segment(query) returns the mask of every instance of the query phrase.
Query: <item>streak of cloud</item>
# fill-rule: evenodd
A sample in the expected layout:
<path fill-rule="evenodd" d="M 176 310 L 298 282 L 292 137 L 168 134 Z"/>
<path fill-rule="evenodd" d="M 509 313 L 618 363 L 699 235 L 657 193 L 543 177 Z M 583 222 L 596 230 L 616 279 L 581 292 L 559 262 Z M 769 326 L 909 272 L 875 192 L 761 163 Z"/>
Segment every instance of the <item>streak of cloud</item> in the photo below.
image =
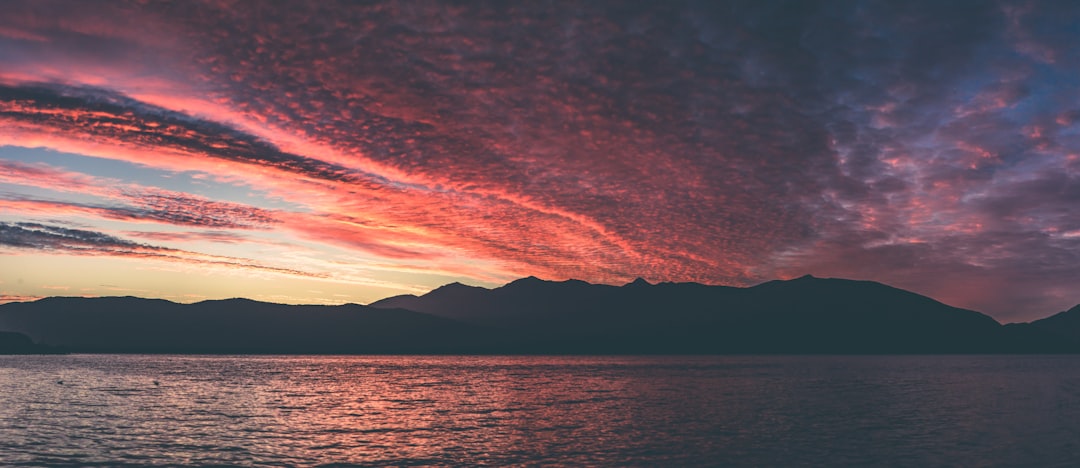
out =
<path fill-rule="evenodd" d="M 133 242 L 100 232 L 31 223 L 0 223 L 0 249 L 20 251 L 36 251 L 48 253 L 82 256 L 106 256 L 167 261 L 209 266 L 244 269 L 295 276 L 312 277 L 324 277 L 322 275 L 291 269 L 261 265 L 244 259 L 203 254 Z"/>

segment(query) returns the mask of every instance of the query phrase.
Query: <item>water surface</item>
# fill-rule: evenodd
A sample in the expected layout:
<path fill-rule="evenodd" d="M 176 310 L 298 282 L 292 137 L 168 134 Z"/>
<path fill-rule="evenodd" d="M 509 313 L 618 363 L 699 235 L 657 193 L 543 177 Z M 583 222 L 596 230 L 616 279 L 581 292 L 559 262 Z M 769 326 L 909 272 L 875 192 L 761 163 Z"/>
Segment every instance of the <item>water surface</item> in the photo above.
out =
<path fill-rule="evenodd" d="M 186 356 L 74 355 L 66 356 L 0 356 L 0 465 L 205 465 L 306 466 L 324 464 L 401 465 L 491 464 L 606 465 L 726 465 L 1075 466 L 1080 460 L 1080 356 L 868 356 L 650 357 Z"/>

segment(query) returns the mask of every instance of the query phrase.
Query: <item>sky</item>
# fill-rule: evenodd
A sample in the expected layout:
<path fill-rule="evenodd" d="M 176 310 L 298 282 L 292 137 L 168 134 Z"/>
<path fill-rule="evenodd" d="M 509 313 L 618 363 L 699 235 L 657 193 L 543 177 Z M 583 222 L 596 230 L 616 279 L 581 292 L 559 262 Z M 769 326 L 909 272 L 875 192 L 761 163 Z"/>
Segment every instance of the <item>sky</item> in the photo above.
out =
<path fill-rule="evenodd" d="M 98 2 L 6 1 L 0 20 L 0 302 L 56 295 L 130 295 L 190 302 L 211 298 L 243 297 L 285 303 L 367 303 L 391 295 L 423 292 L 452 281 L 491 287 L 525 276 L 619 284 L 635 279 L 744 286 L 807 274 L 879 281 L 1012 322 L 1044 317 L 1080 303 L 1080 52 L 1080 2 L 980 1 L 404 2 Z"/>

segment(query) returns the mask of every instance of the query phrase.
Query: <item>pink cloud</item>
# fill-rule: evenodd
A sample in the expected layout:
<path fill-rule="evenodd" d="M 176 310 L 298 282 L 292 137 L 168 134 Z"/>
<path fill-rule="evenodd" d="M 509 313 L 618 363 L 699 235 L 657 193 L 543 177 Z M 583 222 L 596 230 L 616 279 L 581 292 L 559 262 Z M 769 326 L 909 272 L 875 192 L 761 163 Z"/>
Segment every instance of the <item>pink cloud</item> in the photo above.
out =
<path fill-rule="evenodd" d="M 881 5 L 837 6 L 837 16 L 787 12 L 718 15 L 684 5 L 634 4 L 612 10 L 601 3 L 564 8 L 541 3 L 513 6 L 446 5 L 354 4 L 290 3 L 250 11 L 243 4 L 207 2 L 194 6 L 150 3 L 136 7 L 15 3 L 0 17 L 0 39 L 10 53 L 0 74 L 0 145 L 42 147 L 197 175 L 209 185 L 230 183 L 296 208 L 269 210 L 37 166 L 4 163 L 4 182 L 104 198 L 101 204 L 9 197 L 2 209 L 17 216 L 76 216 L 190 229 L 178 235 L 131 227 L 131 236 L 160 241 L 206 240 L 227 243 L 273 235 L 346 252 L 399 271 L 429 271 L 489 280 L 528 275 L 620 283 L 632 278 L 745 285 L 780 275 L 829 272 L 932 290 L 927 278 L 940 273 L 956 286 L 958 305 L 979 303 L 972 283 L 1009 291 L 1009 297 L 1025 297 L 1022 289 L 993 280 L 1058 271 L 1057 286 L 1075 283 L 1080 274 L 1064 266 L 1077 250 L 1061 232 L 1077 232 L 1074 86 L 1057 78 L 1077 71 L 1053 34 L 1076 32 L 1059 17 L 1025 5 L 968 7 L 959 23 L 952 3 L 893 9 Z"/>

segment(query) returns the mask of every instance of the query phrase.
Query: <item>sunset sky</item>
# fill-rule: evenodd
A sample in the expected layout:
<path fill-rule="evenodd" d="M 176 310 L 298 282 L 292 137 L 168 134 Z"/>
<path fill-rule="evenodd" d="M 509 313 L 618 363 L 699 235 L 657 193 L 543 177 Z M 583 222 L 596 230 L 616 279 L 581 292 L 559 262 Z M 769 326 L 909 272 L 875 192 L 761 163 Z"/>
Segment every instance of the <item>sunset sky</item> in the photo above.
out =
<path fill-rule="evenodd" d="M 394 294 L 421 293 L 451 281 L 492 287 L 522 276 L 621 284 L 636 278 L 744 286 L 806 274 L 880 281 L 992 315 L 1005 323 L 1043 317 L 1080 303 L 1080 2 L 720 1 L 684 2 L 58 2 L 5 0 L 0 18 L 0 300 L 11 301 L 54 295 L 130 295 L 188 302 L 238 296 L 285 303 L 366 303 Z"/>

